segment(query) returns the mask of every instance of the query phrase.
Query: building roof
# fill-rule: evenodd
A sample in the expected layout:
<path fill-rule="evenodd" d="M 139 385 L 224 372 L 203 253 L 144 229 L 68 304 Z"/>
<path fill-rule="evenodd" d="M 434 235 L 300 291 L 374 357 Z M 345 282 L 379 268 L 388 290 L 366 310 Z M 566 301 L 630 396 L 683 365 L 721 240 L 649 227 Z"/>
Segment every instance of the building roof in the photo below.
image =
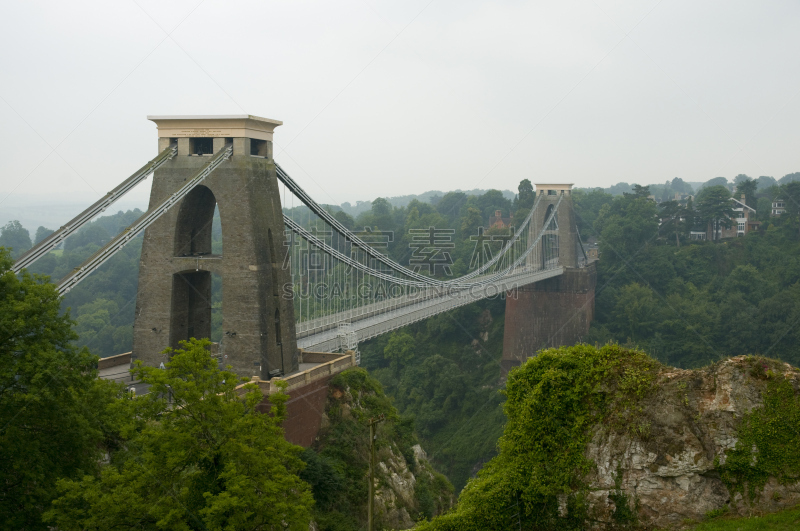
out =
<path fill-rule="evenodd" d="M 163 138 L 182 138 L 189 137 L 200 138 L 205 137 L 248 138 L 271 141 L 273 137 L 273 132 L 276 127 L 282 125 L 282 121 L 264 118 L 251 115 L 177 115 L 173 116 L 146 116 L 150 120 L 155 122 L 158 128 L 158 137 Z"/>
<path fill-rule="evenodd" d="M 738 200 L 732 197 L 730 199 L 735 202 L 739 204 L 741 206 L 748 209 L 753 212 L 755 212 L 757 211 L 753 208 Z"/>

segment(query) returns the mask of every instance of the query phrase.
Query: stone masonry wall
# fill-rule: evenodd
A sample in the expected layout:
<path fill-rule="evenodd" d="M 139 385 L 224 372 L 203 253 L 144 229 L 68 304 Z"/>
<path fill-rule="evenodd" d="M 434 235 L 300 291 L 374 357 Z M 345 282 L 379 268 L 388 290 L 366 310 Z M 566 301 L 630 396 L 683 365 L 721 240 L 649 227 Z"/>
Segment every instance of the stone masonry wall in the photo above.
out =
<path fill-rule="evenodd" d="M 282 213 L 275 166 L 271 159 L 250 156 L 250 138 L 233 138 L 234 156 L 216 169 L 191 194 L 206 194 L 206 199 L 193 201 L 204 208 L 192 208 L 192 198 L 188 196 L 173 207 L 145 231 L 139 270 L 139 293 L 136 304 L 133 345 L 133 358 L 155 366 L 165 359 L 161 352 L 168 347 L 177 347 L 179 340 L 206 335 L 210 332 L 210 273 L 221 275 L 223 299 L 222 303 L 225 363 L 241 376 L 268 379 L 272 370 L 285 374 L 297 369 L 296 344 L 292 301 L 281 297 L 283 284 L 291 283 L 290 272 L 281 268 L 283 255 L 286 251 Z M 178 155 L 155 172 L 150 201 L 151 208 L 166 199 L 207 163 L 210 157 L 190 156 L 186 147 L 187 137 L 178 140 Z M 221 255 L 206 254 L 205 245 L 192 245 L 195 239 L 208 238 L 209 210 L 204 203 L 215 203 L 219 208 L 223 238 Z"/>

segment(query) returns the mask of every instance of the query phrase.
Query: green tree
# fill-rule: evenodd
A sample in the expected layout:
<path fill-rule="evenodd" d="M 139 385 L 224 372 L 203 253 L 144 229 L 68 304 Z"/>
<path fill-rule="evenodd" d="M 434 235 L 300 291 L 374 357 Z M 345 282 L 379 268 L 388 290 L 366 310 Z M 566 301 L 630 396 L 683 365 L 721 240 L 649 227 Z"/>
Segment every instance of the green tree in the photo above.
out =
<path fill-rule="evenodd" d="M 745 197 L 745 204 L 753 209 L 757 205 L 756 200 L 756 192 L 758 187 L 758 183 L 756 180 L 747 178 L 744 175 L 745 179 L 736 181 L 737 183 L 734 198 L 740 201 L 743 194 Z"/>
<path fill-rule="evenodd" d="M 659 229 L 660 234 L 664 236 L 670 236 L 674 235 L 677 247 L 680 247 L 680 238 L 688 236 L 688 232 L 691 230 L 693 211 L 689 208 L 681 204 L 677 201 L 672 200 L 663 202 L 658 205 L 661 222 Z"/>
<path fill-rule="evenodd" d="M 576 215 L 576 220 L 579 232 L 584 239 L 590 236 L 597 236 L 594 229 L 594 224 L 602 207 L 612 201 L 614 197 L 608 193 L 604 192 L 602 188 L 596 188 L 591 190 L 583 189 L 574 189 L 572 193 L 572 199 Z"/>
<path fill-rule="evenodd" d="M 682 180 L 681 178 L 676 177 L 671 180 L 670 186 L 674 192 L 689 194 L 693 194 L 694 190 L 690 184 Z"/>
<path fill-rule="evenodd" d="M 653 240 L 657 234 L 658 228 L 657 207 L 655 202 L 648 199 L 643 194 L 626 194 L 621 197 L 617 195 L 612 202 L 602 206 L 595 225 L 596 232 L 600 234 L 600 249 L 611 268 L 631 259 Z"/>
<path fill-rule="evenodd" d="M 772 199 L 769 197 L 760 197 L 757 199 L 756 210 L 756 214 L 758 221 L 768 222 L 771 216 L 772 206 Z"/>
<path fill-rule="evenodd" d="M 649 186 L 645 186 L 634 184 L 633 187 L 633 195 L 639 198 L 647 198 L 651 195 Z"/>
<path fill-rule="evenodd" d="M 529 179 L 523 179 L 518 186 L 518 210 L 529 211 L 533 205 L 535 197 L 533 187 Z"/>
<path fill-rule="evenodd" d="M 281 424 L 285 416 L 287 395 L 282 393 L 270 395 L 271 414 L 258 413 L 258 407 L 264 397 L 255 383 L 238 390 L 239 379 L 234 373 L 220 369 L 207 350 L 209 340 L 182 342 L 184 349 L 175 351 L 165 370 L 136 364 L 134 375 L 150 386 L 148 395 L 124 402 L 132 420 L 126 430 L 127 440 L 124 449 L 115 453 L 99 475 L 87 475 L 79 480 L 63 480 L 58 483 L 60 495 L 44 518 L 62 530 L 142 529 L 147 530 L 268 530 L 277 529 L 308 530 L 312 501 L 309 486 L 297 476 L 303 466 L 299 457 L 302 449 L 285 441 Z"/>
<path fill-rule="evenodd" d="M 112 352 L 114 346 L 113 335 L 115 328 L 111 323 L 111 319 L 119 310 L 118 305 L 113 301 L 98 297 L 93 301 L 78 308 L 79 315 L 76 320 L 75 331 L 79 334 L 81 344 L 89 345 L 105 352 Z"/>
<path fill-rule="evenodd" d="M 467 195 L 462 192 L 447 192 L 436 205 L 438 212 L 451 221 L 457 218 L 462 208 L 467 203 Z"/>
<path fill-rule="evenodd" d="M 760 176 L 757 180 L 757 190 L 761 193 L 766 192 L 770 188 L 778 185 L 777 180 L 770 176 Z"/>
<path fill-rule="evenodd" d="M 101 224 L 93 223 L 85 226 L 75 234 L 66 239 L 64 246 L 65 250 L 73 250 L 91 244 L 93 244 L 99 247 L 108 242 L 112 238 L 107 231 Z"/>
<path fill-rule="evenodd" d="M 109 382 L 98 380 L 95 367 L 97 358 L 84 349 L 77 350 L 73 342 L 76 338 L 68 313 L 60 314 L 61 300 L 54 285 L 24 271 L 19 277 L 10 270 L 12 263 L 8 250 L 0 248 L 0 456 L 0 530 L 47 529 L 40 517 L 56 494 L 55 483 L 61 477 L 73 478 L 97 470 L 103 447 L 113 444 L 116 423 L 109 407 L 119 388 Z"/>
<path fill-rule="evenodd" d="M 360 217 L 358 221 L 363 221 L 367 223 L 362 226 L 370 226 L 384 234 L 388 234 L 392 235 L 391 241 L 395 241 L 399 238 L 395 238 L 393 234 L 396 230 L 396 226 L 393 215 L 393 208 L 388 200 L 379 197 L 372 202 L 371 209 L 367 216 Z M 360 227 L 363 224 L 358 223 Z"/>
<path fill-rule="evenodd" d="M 721 185 L 717 185 L 703 188 L 696 198 L 696 206 L 698 217 L 703 224 L 710 224 L 712 228 L 712 239 L 716 241 L 718 232 L 720 227 L 731 227 L 733 215 L 734 217 L 733 205 L 730 199 L 730 193 L 726 187 Z"/>
<path fill-rule="evenodd" d="M 333 213 L 333 217 L 336 219 L 349 230 L 353 230 L 355 226 L 355 222 L 352 216 L 351 216 L 342 210 L 339 210 Z"/>
<path fill-rule="evenodd" d="M 723 186 L 727 188 L 728 184 L 728 180 L 724 177 L 716 177 L 711 179 L 703 184 L 701 188 L 713 187 L 714 186 Z"/>
<path fill-rule="evenodd" d="M 10 221 L 4 226 L 0 228 L 0 247 L 11 248 L 12 257 L 15 259 L 19 258 L 22 254 L 31 248 L 32 244 L 29 231 L 23 227 L 18 220 Z"/>
<path fill-rule="evenodd" d="M 654 327 L 659 321 L 658 302 L 650 288 L 636 283 L 631 283 L 621 289 L 612 315 L 618 323 L 625 323 L 625 329 L 626 338 L 635 342 L 651 334 Z"/>
<path fill-rule="evenodd" d="M 782 177 L 778 182 L 778 183 L 782 185 L 790 183 L 796 181 L 800 181 L 800 172 L 796 172 L 794 173 L 788 174 Z"/>
<path fill-rule="evenodd" d="M 43 226 L 41 226 L 37 229 L 34 240 L 34 244 L 38 244 L 47 237 L 55 231 L 48 229 Z"/>
<path fill-rule="evenodd" d="M 463 239 L 468 239 L 473 235 L 477 235 L 479 227 L 483 226 L 483 218 L 479 209 L 472 207 L 467 207 L 466 215 L 461 218 L 461 223 L 460 227 L 461 233 Z"/>
<path fill-rule="evenodd" d="M 603 190 L 607 193 L 616 196 L 625 194 L 633 192 L 633 186 L 625 182 L 621 182 Z"/>
<path fill-rule="evenodd" d="M 501 191 L 492 189 L 479 196 L 473 196 L 469 199 L 474 200 L 474 205 L 480 209 L 484 220 L 488 220 L 494 214 L 496 210 L 500 210 L 505 213 L 506 212 L 511 212 L 512 202 L 505 198 L 505 197 Z"/>
<path fill-rule="evenodd" d="M 404 364 L 413 359 L 415 351 L 414 339 L 411 335 L 404 331 L 398 331 L 392 333 L 390 338 L 384 350 L 384 358 L 390 362 L 391 367 L 397 374 Z"/>

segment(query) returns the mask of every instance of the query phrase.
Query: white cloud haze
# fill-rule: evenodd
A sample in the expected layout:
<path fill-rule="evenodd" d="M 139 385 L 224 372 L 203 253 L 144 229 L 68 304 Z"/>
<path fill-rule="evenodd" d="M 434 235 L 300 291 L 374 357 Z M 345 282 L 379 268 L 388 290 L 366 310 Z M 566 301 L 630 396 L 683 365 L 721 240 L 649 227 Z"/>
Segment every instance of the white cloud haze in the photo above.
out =
<path fill-rule="evenodd" d="M 691 182 L 739 174 L 780 176 L 800 169 L 800 96 L 800 4 L 795 2 L 691 1 L 565 1 L 557 2 L 420 0 L 388 1 L 223 1 L 219 0 L 81 2 L 4 2 L 0 30 L 0 141 L 4 147 L 0 173 L 0 223 L 22 205 L 41 202 L 41 208 L 53 213 L 58 200 L 91 203 L 156 154 L 156 131 L 147 114 L 252 114 L 285 121 L 275 134 L 276 158 L 319 202 L 338 203 L 441 189 L 499 188 L 515 190 L 519 181 L 572 182 L 579 186 L 607 186 L 622 181 L 654 184 L 677 176 Z M 147 205 L 149 181 L 126 204 Z"/>

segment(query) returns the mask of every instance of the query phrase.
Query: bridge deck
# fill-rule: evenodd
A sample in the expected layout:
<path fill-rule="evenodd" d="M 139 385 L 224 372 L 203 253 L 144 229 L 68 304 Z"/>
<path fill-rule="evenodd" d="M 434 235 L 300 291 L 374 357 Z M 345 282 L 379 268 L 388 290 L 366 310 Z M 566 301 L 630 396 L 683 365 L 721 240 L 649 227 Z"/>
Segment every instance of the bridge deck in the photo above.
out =
<path fill-rule="evenodd" d="M 372 304 L 360 309 L 357 313 L 350 311 L 332 315 L 298 326 L 298 348 L 319 352 L 332 352 L 342 347 L 342 340 L 337 326 L 341 323 L 350 323 L 352 331 L 356 332 L 359 341 L 363 341 L 443 312 L 532 283 L 563 274 L 564 267 L 557 267 L 549 270 L 525 271 L 479 288 L 473 288 L 449 291 L 414 303 L 400 303 L 393 301 Z"/>

